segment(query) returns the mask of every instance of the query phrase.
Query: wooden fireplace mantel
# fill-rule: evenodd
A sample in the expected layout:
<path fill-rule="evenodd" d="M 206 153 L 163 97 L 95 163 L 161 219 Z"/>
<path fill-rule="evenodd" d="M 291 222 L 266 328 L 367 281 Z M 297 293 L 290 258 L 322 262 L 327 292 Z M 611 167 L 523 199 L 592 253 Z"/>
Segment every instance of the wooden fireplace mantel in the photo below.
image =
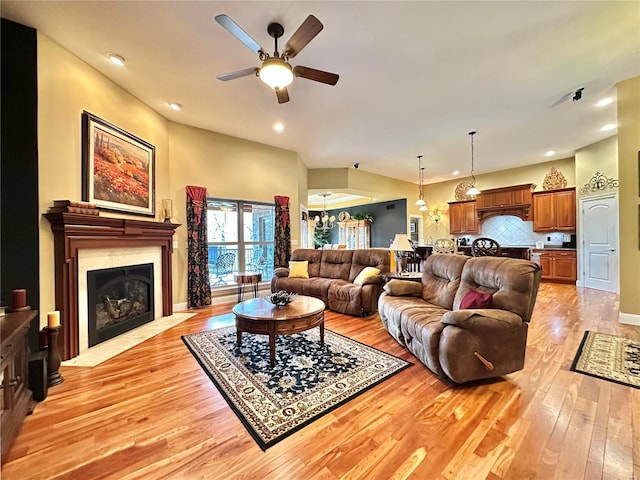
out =
<path fill-rule="evenodd" d="M 68 213 L 46 213 L 42 215 L 50 222 L 54 237 L 55 293 L 55 307 L 61 312 L 62 326 L 62 334 L 58 336 L 60 352 L 64 361 L 79 355 L 78 294 L 78 249 L 112 248 L 160 247 L 162 267 L 162 312 L 164 317 L 172 314 L 172 239 L 176 229 L 180 224 L 132 219 L 127 219 Z"/>

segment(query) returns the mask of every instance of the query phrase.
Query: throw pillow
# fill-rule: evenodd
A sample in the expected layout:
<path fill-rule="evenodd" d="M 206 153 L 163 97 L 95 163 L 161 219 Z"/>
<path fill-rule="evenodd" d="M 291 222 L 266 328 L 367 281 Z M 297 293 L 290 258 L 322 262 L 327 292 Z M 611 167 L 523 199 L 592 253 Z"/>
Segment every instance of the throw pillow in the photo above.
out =
<path fill-rule="evenodd" d="M 289 278 L 309 278 L 308 269 L 308 261 L 289 261 Z"/>
<path fill-rule="evenodd" d="M 412 296 L 421 297 L 423 287 L 421 282 L 418 282 L 406 280 L 391 279 L 383 288 L 388 295 L 395 296 Z"/>
<path fill-rule="evenodd" d="M 353 283 L 356 285 L 362 285 L 365 279 L 380 274 L 380 270 L 378 268 L 372 267 L 365 267 L 357 276 L 354 280 Z"/>
<path fill-rule="evenodd" d="M 459 307 L 461 310 L 468 309 L 487 309 L 492 308 L 492 294 L 488 292 L 486 293 L 480 292 L 471 288 L 465 295 L 462 300 Z"/>

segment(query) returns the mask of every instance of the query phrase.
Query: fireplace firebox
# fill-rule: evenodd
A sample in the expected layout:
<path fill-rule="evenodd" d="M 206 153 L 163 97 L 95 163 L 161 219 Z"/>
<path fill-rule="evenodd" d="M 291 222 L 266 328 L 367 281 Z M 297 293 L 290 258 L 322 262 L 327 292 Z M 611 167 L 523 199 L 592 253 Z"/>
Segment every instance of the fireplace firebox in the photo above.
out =
<path fill-rule="evenodd" d="M 153 263 L 143 264 L 87 271 L 88 317 L 88 337 L 89 347 L 93 346 L 154 320 L 154 284 Z"/>

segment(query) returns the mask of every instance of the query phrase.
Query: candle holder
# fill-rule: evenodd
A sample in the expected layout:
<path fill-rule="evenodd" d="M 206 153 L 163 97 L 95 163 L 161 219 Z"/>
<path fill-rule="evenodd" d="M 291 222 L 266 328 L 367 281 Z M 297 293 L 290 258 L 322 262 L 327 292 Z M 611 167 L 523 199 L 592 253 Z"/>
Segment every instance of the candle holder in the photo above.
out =
<path fill-rule="evenodd" d="M 172 212 L 172 199 L 162 199 L 161 202 L 161 208 L 162 216 L 164 220 L 165 223 L 169 223 L 171 222 Z"/>
<path fill-rule="evenodd" d="M 59 372 L 59 370 L 61 363 L 61 358 L 59 352 L 57 340 L 60 328 L 60 326 L 52 327 L 44 327 L 44 329 L 47 333 L 48 337 L 48 347 L 47 370 L 47 386 L 51 387 L 61 383 L 65 380 Z"/>

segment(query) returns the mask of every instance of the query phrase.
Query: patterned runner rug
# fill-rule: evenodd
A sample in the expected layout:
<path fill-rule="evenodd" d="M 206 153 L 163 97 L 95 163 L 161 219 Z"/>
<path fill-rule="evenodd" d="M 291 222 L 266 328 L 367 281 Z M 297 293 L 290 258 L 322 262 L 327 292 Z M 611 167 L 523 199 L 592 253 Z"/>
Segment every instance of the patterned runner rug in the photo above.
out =
<path fill-rule="evenodd" d="M 276 367 L 270 369 L 268 336 L 243 333 L 242 348 L 238 349 L 235 325 L 182 336 L 184 342 L 263 451 L 298 430 L 388 378 L 411 365 L 411 363 L 325 329 L 325 347 L 320 347 L 319 328 L 292 335 L 280 335 L 276 337 Z"/>
<path fill-rule="evenodd" d="M 640 388 L 640 342 L 617 336 L 608 334 L 586 331 L 580 346 L 574 359 L 571 370 L 636 388 Z"/>

